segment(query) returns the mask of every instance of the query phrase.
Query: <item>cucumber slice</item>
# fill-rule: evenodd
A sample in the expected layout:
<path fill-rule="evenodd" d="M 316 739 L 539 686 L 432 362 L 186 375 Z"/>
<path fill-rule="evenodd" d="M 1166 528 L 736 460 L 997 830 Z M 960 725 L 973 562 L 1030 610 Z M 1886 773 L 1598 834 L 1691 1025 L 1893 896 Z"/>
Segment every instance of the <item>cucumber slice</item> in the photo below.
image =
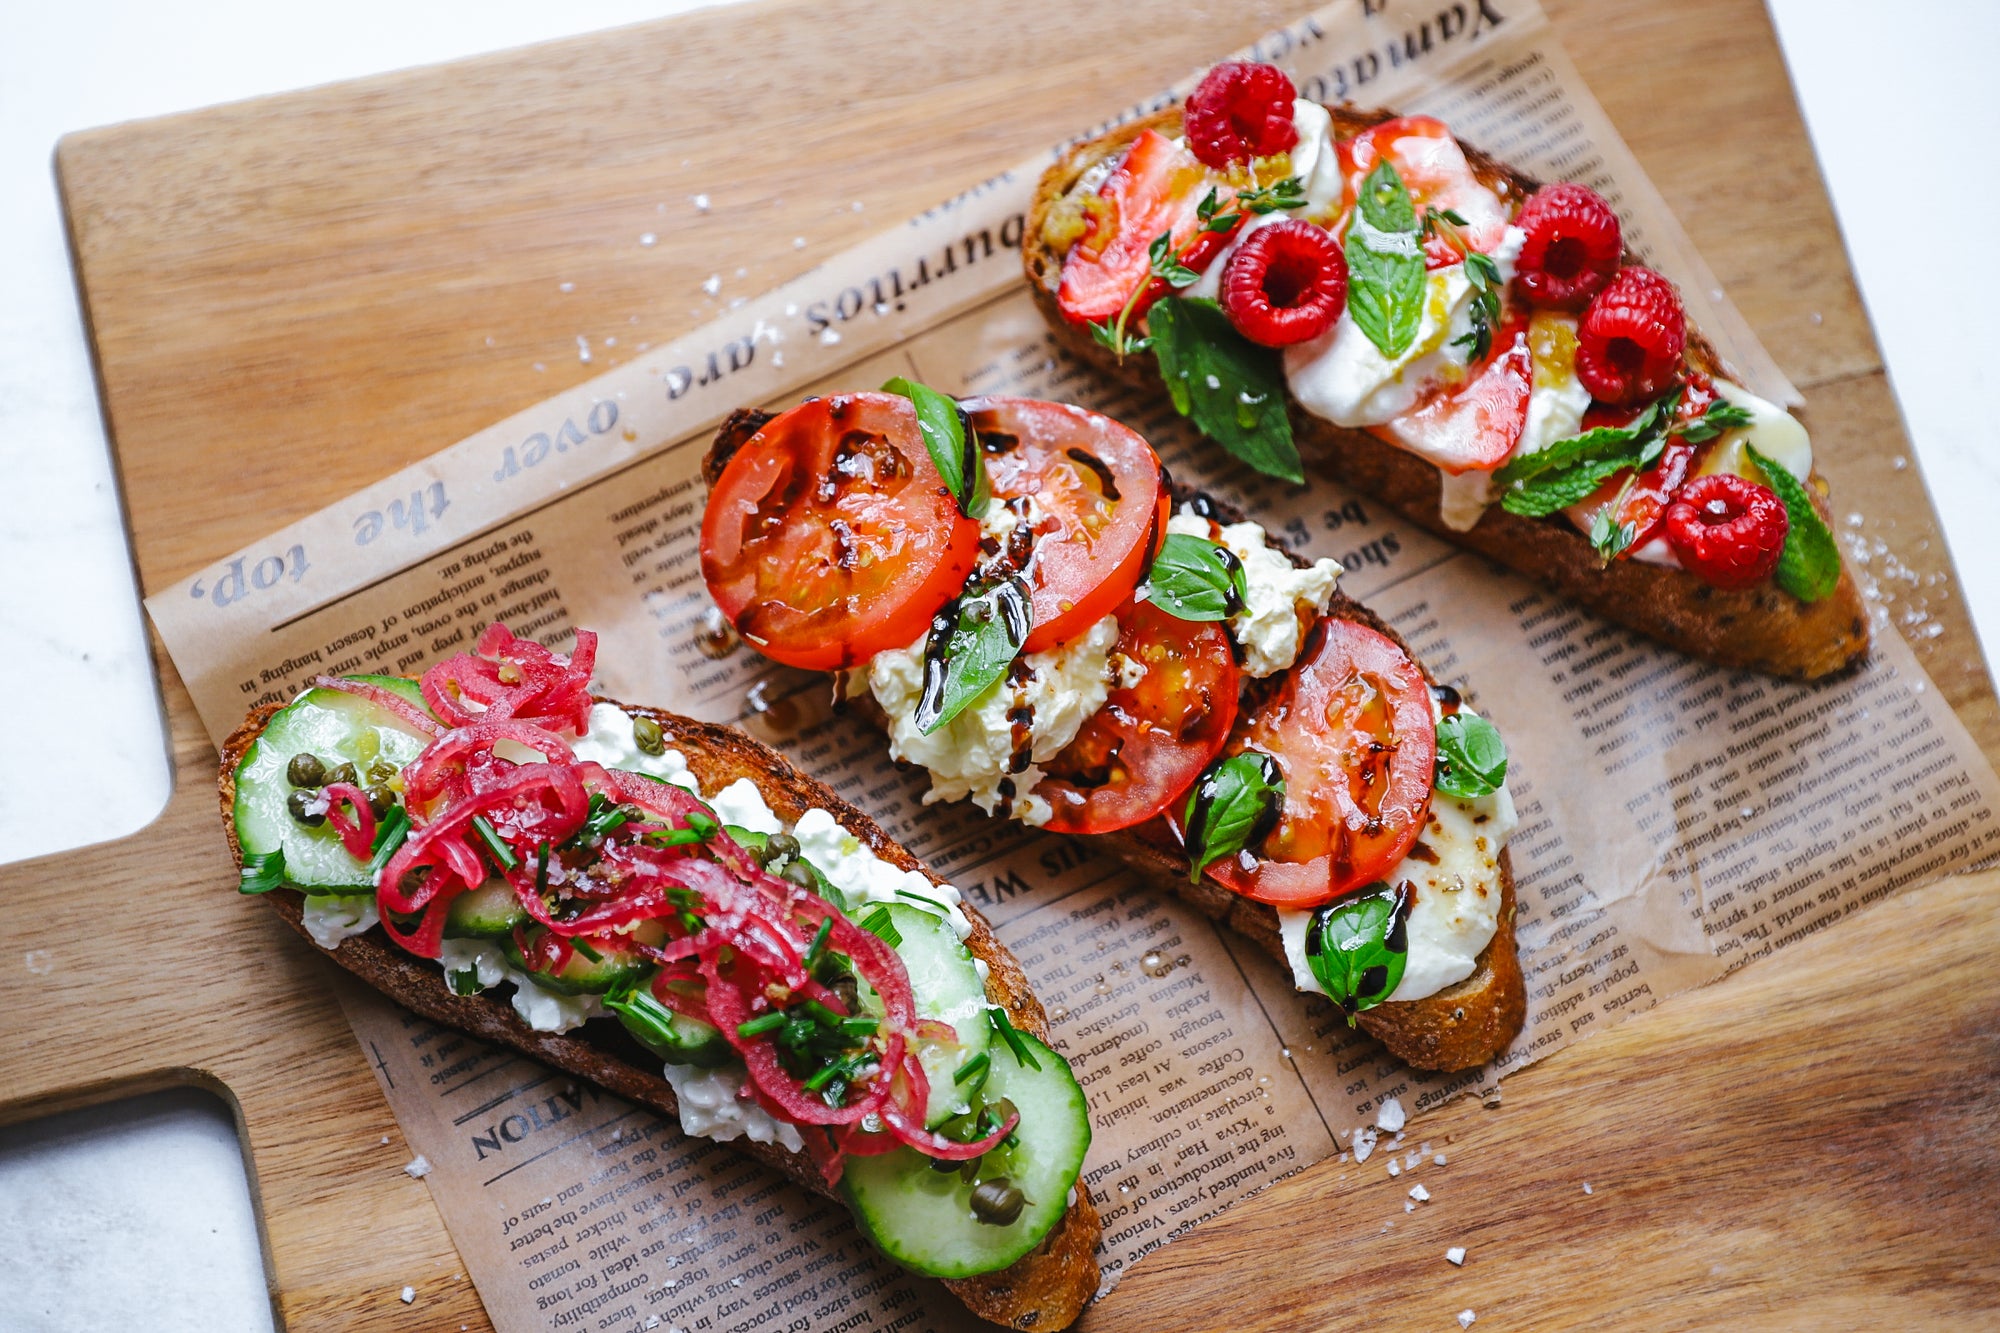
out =
<path fill-rule="evenodd" d="M 978 1222 L 969 1205 L 972 1186 L 958 1174 L 933 1170 L 930 1159 L 906 1147 L 880 1156 L 852 1157 L 846 1161 L 841 1188 L 863 1230 L 888 1257 L 920 1273 L 950 1280 L 1004 1269 L 1038 1246 L 1066 1212 L 1092 1135 L 1085 1098 L 1062 1057 L 1025 1033 L 1022 1043 L 1042 1067 L 1038 1071 L 1018 1063 L 1004 1042 L 989 1047 L 993 1067 L 984 1093 L 988 1100 L 1011 1099 L 1021 1115 L 1016 1146 L 1001 1146 L 981 1159 L 977 1175 L 982 1182 L 1005 1176 L 1027 1200 L 1015 1220 L 1005 1226 Z"/>
<path fill-rule="evenodd" d="M 602 994 L 636 985 L 653 972 L 654 964 L 637 951 L 590 945 L 600 958 L 593 960 L 580 951 L 574 952 L 561 967 L 553 971 L 540 971 L 529 968 L 511 933 L 499 942 L 511 965 L 522 972 L 530 972 L 538 983 L 552 990 L 569 995 Z"/>
<path fill-rule="evenodd" d="M 608 996 L 605 1003 L 635 1038 L 666 1062 L 708 1068 L 718 1067 L 735 1059 L 735 1052 L 717 1028 L 705 1022 L 673 1011 L 662 1004 L 644 987 L 622 996 L 615 994 Z"/>
<path fill-rule="evenodd" d="M 443 932 L 446 937 L 499 939 L 511 937 L 514 928 L 527 924 L 529 917 L 512 886 L 497 877 L 455 898 L 448 908 Z"/>
<path fill-rule="evenodd" d="M 948 1024 L 959 1034 L 956 1041 L 925 1039 L 918 1042 L 917 1055 L 931 1086 L 926 1121 L 931 1129 L 970 1109 L 970 1099 L 981 1091 L 977 1075 L 959 1083 L 954 1076 L 989 1047 L 993 1032 L 985 1013 L 986 991 L 969 951 L 946 920 L 910 904 L 893 903 L 865 909 L 864 917 L 884 910 L 901 941 L 894 946 L 908 971 L 918 1015 Z"/>
<path fill-rule="evenodd" d="M 406 729 L 401 720 L 355 695 L 315 688 L 274 716 L 237 767 L 234 815 L 239 843 L 246 856 L 283 851 L 285 883 L 316 894 L 365 892 L 374 888 L 365 863 L 350 856 L 329 824 L 310 829 L 292 818 L 286 804 L 293 791 L 285 771 L 293 755 L 309 751 L 331 766 L 350 761 L 362 773 L 379 760 L 401 769 L 415 759 L 429 740 Z M 417 683 L 400 677 L 363 675 L 351 677 L 391 690 L 424 708 Z"/>

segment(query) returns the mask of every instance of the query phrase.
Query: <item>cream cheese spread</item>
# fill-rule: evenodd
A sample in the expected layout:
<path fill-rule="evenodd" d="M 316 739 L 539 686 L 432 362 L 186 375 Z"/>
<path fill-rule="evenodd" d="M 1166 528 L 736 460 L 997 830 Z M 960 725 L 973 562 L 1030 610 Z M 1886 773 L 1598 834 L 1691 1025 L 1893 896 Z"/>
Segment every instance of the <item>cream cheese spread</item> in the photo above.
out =
<path fill-rule="evenodd" d="M 1296 660 L 1301 647 L 1299 604 L 1308 604 L 1315 616 L 1325 614 L 1343 567 L 1336 561 L 1323 557 L 1304 570 L 1295 567 L 1283 552 L 1269 545 L 1265 528 L 1253 522 L 1221 525 L 1182 507 L 1169 518 L 1168 533 L 1188 535 L 1218 542 L 1236 556 L 1244 569 L 1246 590 L 1244 609 L 1227 621 L 1231 635 L 1243 649 L 1243 668 L 1251 677 L 1262 678 L 1288 669 Z"/>

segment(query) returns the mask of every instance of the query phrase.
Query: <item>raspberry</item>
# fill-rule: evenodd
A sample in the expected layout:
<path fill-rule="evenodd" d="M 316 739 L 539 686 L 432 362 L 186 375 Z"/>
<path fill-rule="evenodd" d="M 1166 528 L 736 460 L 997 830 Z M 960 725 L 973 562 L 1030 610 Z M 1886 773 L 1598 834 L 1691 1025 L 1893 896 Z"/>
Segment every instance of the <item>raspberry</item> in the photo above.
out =
<path fill-rule="evenodd" d="M 1273 65 L 1226 61 L 1213 67 L 1189 96 L 1185 106 L 1185 130 L 1188 146 L 1200 162 L 1224 171 L 1233 164 L 1290 150 L 1298 141 L 1292 112 L 1297 90 L 1289 77 Z"/>
<path fill-rule="evenodd" d="M 1618 268 L 1623 246 L 1619 219 L 1610 205 L 1590 188 L 1569 182 L 1543 187 L 1528 199 L 1514 222 L 1526 235 L 1517 263 L 1517 281 L 1523 294 L 1535 305 L 1578 311 L 1610 280 Z"/>
<path fill-rule="evenodd" d="M 1225 265 L 1220 284 L 1220 304 L 1233 325 L 1249 340 L 1271 348 L 1310 340 L 1330 328 L 1345 310 L 1349 272 L 1342 250 L 1327 230 L 1303 220 L 1287 219 L 1260 226 L 1247 234 Z"/>
<path fill-rule="evenodd" d="M 1776 567 L 1790 526 L 1786 508 L 1772 490 L 1738 475 L 1721 473 L 1700 476 L 1683 488 L 1666 511 L 1666 538 L 1685 567 L 1709 584 L 1724 589 L 1745 588 L 1769 576 Z"/>
<path fill-rule="evenodd" d="M 1580 321 L 1575 366 L 1577 378 L 1596 400 L 1613 405 L 1633 406 L 1658 396 L 1673 380 L 1686 344 L 1686 318 L 1677 292 L 1666 279 L 1645 267 L 1625 266 L 1593 299 Z"/>

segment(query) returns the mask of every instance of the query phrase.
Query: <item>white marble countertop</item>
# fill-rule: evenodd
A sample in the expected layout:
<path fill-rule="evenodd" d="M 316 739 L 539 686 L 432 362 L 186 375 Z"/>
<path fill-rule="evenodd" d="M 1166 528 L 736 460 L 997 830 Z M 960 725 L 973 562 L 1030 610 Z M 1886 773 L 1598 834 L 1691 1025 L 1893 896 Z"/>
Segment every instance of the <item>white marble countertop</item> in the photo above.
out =
<path fill-rule="evenodd" d="M 131 0 L 66 0 L 61 5 L 12 5 L 0 19 L 0 292 L 0 467 L 12 497 L 0 534 L 0 559 L 20 574 L 0 583 L 0 621 L 10 650 L 0 657 L 0 682 L 17 705 L 0 754 L 16 778 L 32 765 L 36 781 L 0 784 L 0 862 L 22 859 L 126 835 L 150 821 L 165 802 L 169 777 L 152 674 L 49 167 L 55 139 L 71 130 L 471 54 L 697 8 L 703 0 L 576 0 L 560 8 L 535 0 L 350 0 L 342 5 L 203 0 L 168 7 Z M 1907 0 L 1885 7 L 1858 0 L 1768 0 L 1876 330 L 1989 659 L 2000 649 L 2000 527 L 1985 510 L 2000 497 L 2000 461 L 1986 417 L 2000 335 L 1976 242 L 1930 243 L 1915 218 L 1940 218 L 1939 230 L 1976 231 L 2000 210 L 2000 184 L 1986 168 L 2000 139 L 2000 101 L 1985 95 L 1986 59 L 2000 41 L 2000 6 L 1971 0 Z M 261 1284 L 261 1266 L 227 1259 L 257 1245 L 245 1212 L 222 1209 L 212 1233 L 226 1255 L 213 1264 L 145 1266 L 144 1279 L 78 1281 L 137 1325 L 176 1303 L 212 1299 L 217 1283 Z M 115 1258 L 119 1225 L 147 1234 L 173 1212 L 107 1209 L 94 1238 Z M 170 1151 L 175 1134 L 201 1133 L 182 1117 L 144 1115 L 132 1122 Z M 71 1159 L 54 1150 L 21 1158 L 21 1172 L 66 1170 Z M 22 1255 L 0 1207 L 0 1256 Z M 236 1190 L 225 1163 L 214 1187 Z"/>

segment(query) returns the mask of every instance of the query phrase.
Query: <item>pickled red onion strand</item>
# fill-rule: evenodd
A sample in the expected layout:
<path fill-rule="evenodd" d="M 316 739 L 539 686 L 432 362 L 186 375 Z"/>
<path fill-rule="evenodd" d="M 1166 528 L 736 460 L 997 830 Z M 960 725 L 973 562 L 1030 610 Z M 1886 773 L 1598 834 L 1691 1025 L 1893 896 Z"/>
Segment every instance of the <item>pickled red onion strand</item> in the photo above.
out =
<path fill-rule="evenodd" d="M 385 931 L 394 942 L 415 955 L 434 960 L 440 956 L 445 921 L 451 901 L 466 889 L 462 884 L 454 888 L 449 888 L 433 897 L 424 909 L 422 918 L 414 932 L 403 932 L 389 913 L 382 914 L 381 923 Z"/>
<path fill-rule="evenodd" d="M 321 788 L 321 798 L 327 802 L 325 816 L 327 823 L 334 828 L 349 855 L 365 863 L 372 857 L 376 820 L 365 794 L 359 787 L 348 783 L 330 783 Z M 355 811 L 351 820 L 340 810 L 344 803 Z"/>
<path fill-rule="evenodd" d="M 331 689 L 363 698 L 385 711 L 393 714 L 419 732 L 435 737 L 442 734 L 444 729 L 437 720 L 424 713 L 398 694 L 368 682 L 326 675 L 313 678 L 314 687 Z"/>

